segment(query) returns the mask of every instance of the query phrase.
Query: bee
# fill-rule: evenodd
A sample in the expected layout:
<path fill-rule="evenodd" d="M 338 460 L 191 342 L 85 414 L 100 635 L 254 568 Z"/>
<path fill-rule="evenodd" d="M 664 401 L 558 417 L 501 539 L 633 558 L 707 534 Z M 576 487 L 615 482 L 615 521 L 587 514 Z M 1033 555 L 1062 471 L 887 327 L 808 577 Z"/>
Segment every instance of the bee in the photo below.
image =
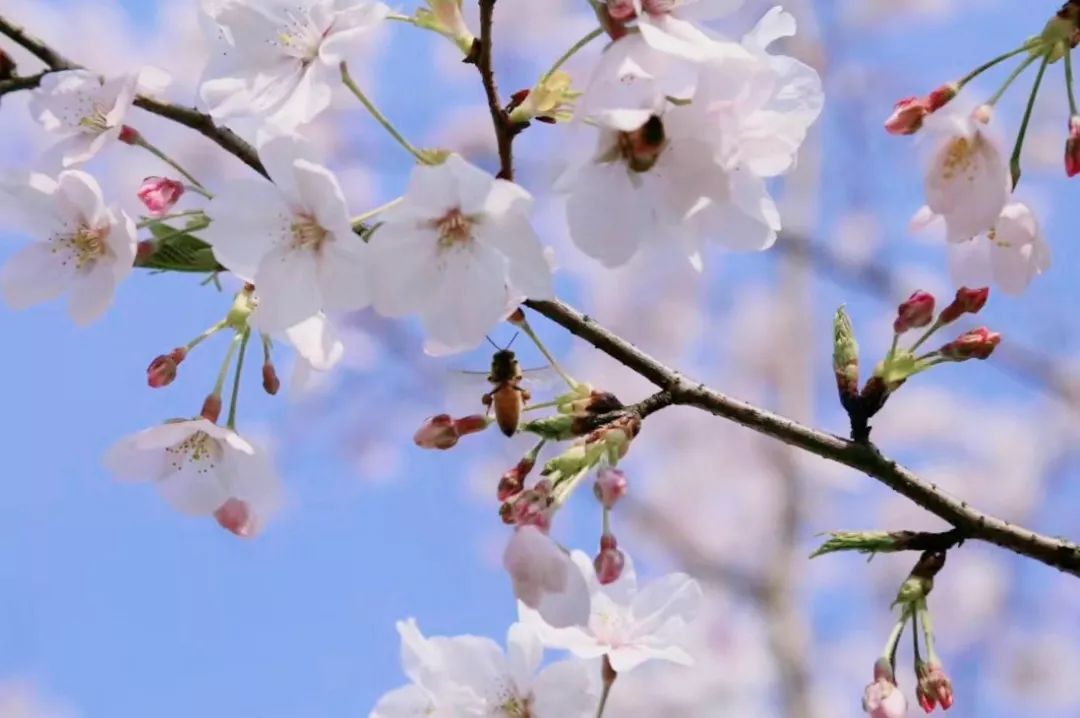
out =
<path fill-rule="evenodd" d="M 504 349 L 492 343 L 496 347 L 496 351 L 492 358 L 490 372 L 487 379 L 494 387 L 491 391 L 483 395 L 482 401 L 489 411 L 494 410 L 496 422 L 506 436 L 513 436 L 516 432 L 524 406 L 531 398 L 530 392 L 522 386 L 523 372 L 514 352 L 510 348 L 512 341 Z"/>
<path fill-rule="evenodd" d="M 636 130 L 622 133 L 619 139 L 619 150 L 623 157 L 628 163 L 631 169 L 636 172 L 645 172 L 652 168 L 656 162 L 667 141 L 666 131 L 662 120 L 659 116 L 651 115 L 644 125 Z"/>

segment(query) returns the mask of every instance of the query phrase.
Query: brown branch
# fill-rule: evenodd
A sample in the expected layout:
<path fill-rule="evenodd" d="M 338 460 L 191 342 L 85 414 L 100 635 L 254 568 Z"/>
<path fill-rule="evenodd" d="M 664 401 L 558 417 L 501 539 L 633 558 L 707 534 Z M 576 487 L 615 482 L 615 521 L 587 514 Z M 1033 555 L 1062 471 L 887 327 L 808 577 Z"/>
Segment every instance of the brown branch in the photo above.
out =
<path fill-rule="evenodd" d="M 494 7 L 497 0 L 479 0 L 480 26 L 480 34 L 473 51 L 467 61 L 475 63 L 480 73 L 496 136 L 500 165 L 499 177 L 510 181 L 514 180 L 513 151 L 512 147 L 514 138 L 525 126 L 512 122 L 500 99 L 493 64 L 492 36 Z"/>
<path fill-rule="evenodd" d="M 911 471 L 883 455 L 872 445 L 856 443 L 812 428 L 716 391 L 703 384 L 689 381 L 678 373 L 562 302 L 528 300 L 526 305 L 586 341 L 658 386 L 669 395 L 672 404 L 694 406 L 821 457 L 847 466 L 866 474 L 944 520 L 968 538 L 989 542 L 1080 577 L 1080 546 L 1067 540 L 1045 536 L 979 511 L 919 477 Z"/>
<path fill-rule="evenodd" d="M 43 78 L 52 71 L 48 70 L 31 76 L 15 76 L 5 80 L 0 80 L 0 97 L 9 93 L 14 92 L 33 89 L 39 86 Z"/>
<path fill-rule="evenodd" d="M 165 102 L 140 94 L 133 102 L 136 106 L 199 132 L 264 176 L 269 177 L 253 147 L 229 129 L 216 125 L 209 115 L 196 110 Z M 49 47 L 42 41 L 29 35 L 23 28 L 16 26 L 0 15 L 0 33 L 7 36 L 46 64 L 50 71 L 77 69 L 83 67 L 72 62 Z M 0 95 L 10 91 L 36 88 L 47 71 L 33 76 L 11 80 L 0 83 Z M 9 86 L 10 83 L 23 83 L 18 86 Z"/>

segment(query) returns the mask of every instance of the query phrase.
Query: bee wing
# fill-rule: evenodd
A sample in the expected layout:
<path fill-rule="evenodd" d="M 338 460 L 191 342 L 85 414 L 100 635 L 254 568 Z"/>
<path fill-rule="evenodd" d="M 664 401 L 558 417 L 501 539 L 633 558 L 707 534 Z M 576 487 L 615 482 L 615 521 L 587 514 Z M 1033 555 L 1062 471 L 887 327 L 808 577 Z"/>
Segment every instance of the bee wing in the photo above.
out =
<path fill-rule="evenodd" d="M 522 370 L 522 386 L 535 394 L 542 393 L 546 395 L 562 393 L 565 388 L 563 381 L 557 372 L 549 365 Z"/>
<path fill-rule="evenodd" d="M 494 386 L 488 379 L 489 373 L 485 371 L 455 369 L 447 372 L 444 382 L 445 411 L 456 416 L 478 413 L 484 413 L 485 408 L 482 402 L 483 395 L 493 390 Z"/>

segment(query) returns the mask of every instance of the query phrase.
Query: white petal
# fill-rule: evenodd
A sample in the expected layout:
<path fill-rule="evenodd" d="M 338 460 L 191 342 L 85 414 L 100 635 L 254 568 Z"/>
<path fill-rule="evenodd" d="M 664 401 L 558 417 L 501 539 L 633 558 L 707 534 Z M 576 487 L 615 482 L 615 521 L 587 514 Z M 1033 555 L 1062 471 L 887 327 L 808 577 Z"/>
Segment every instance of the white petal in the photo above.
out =
<path fill-rule="evenodd" d="M 78 326 L 87 326 L 103 316 L 113 302 L 116 286 L 116 277 L 111 266 L 99 260 L 89 272 L 77 275 L 72 285 L 68 306 L 70 316 Z"/>
<path fill-rule="evenodd" d="M 318 261 L 318 279 L 324 307 L 328 310 L 347 311 L 357 310 L 368 306 L 372 300 L 372 293 L 370 284 L 367 247 L 361 238 L 349 231 L 345 235 L 337 237 L 323 245 Z"/>
<path fill-rule="evenodd" d="M 147 449 L 139 446 L 139 434 L 120 439 L 107 451 L 103 460 L 104 466 L 117 478 L 122 480 L 145 481 L 159 479 L 166 471 L 166 453 L 159 449 Z M 150 429 L 140 433 L 154 430 Z"/>
<path fill-rule="evenodd" d="M 57 198 L 61 205 L 69 212 L 69 216 L 90 227 L 100 227 L 108 221 L 107 213 L 100 186 L 92 176 L 84 172 L 76 170 L 68 170 L 60 173 L 58 180 L 58 191 Z"/>
<path fill-rule="evenodd" d="M 334 326 L 324 314 L 320 313 L 285 330 L 287 338 L 307 364 L 312 368 L 319 371 L 329 371 L 339 362 L 344 353 L 344 345 L 338 335 Z"/>
<path fill-rule="evenodd" d="M 650 198 L 639 196 L 629 179 L 626 167 L 620 163 L 588 164 L 572 179 L 567 200 L 567 216 L 571 237 L 579 248 L 608 267 L 615 267 L 626 263 L 635 254 L 643 239 L 655 227 L 650 212 Z"/>
<path fill-rule="evenodd" d="M 255 284 L 259 302 L 250 319 L 251 324 L 267 334 L 283 331 L 319 313 L 322 307 L 322 299 L 318 281 L 318 269 L 314 252 L 307 249 L 275 249 L 261 261 L 255 274 Z"/>
<path fill-rule="evenodd" d="M 599 666 L 589 662 L 577 660 L 564 660 L 550 665 L 543 669 L 534 683 L 534 702 L 532 707 L 534 718 L 586 718 L 595 714 L 599 699 L 596 678 L 599 674 Z"/>
<path fill-rule="evenodd" d="M 368 258 L 370 266 L 369 278 L 372 285 L 372 300 L 377 311 L 385 316 L 398 317 L 421 311 L 432 303 L 440 281 L 438 238 L 434 231 L 414 229 L 405 226 L 388 224 L 379 228 L 370 239 Z"/>
<path fill-rule="evenodd" d="M 431 718 L 434 714 L 434 705 L 429 695 L 420 686 L 408 685 L 393 690 L 383 695 L 369 715 L 369 718 Z"/>
<path fill-rule="evenodd" d="M 797 25 L 794 16 L 784 10 L 779 6 L 775 6 L 767 12 L 753 29 L 743 38 L 743 43 L 752 48 L 763 52 L 775 41 L 782 38 L 794 36 L 797 30 Z"/>
<path fill-rule="evenodd" d="M 551 299 L 554 295 L 554 291 L 551 267 L 538 237 L 525 216 L 512 213 L 499 219 L 482 223 L 475 230 L 477 239 L 499 250 L 508 259 L 508 278 L 511 286 L 530 299 Z"/>
<path fill-rule="evenodd" d="M 228 183 L 216 194 L 207 211 L 213 222 L 203 231 L 202 236 L 211 246 L 218 261 L 239 276 L 249 281 L 253 279 L 259 264 L 276 244 L 291 242 L 293 216 L 278 190 L 271 183 L 261 180 L 239 180 Z"/>
<path fill-rule="evenodd" d="M 75 277 L 75 267 L 73 263 L 63 264 L 47 242 L 35 242 L 23 248 L 8 260 L 0 272 L 0 285 L 6 303 L 14 309 L 19 310 L 57 298 L 70 287 Z"/>
<path fill-rule="evenodd" d="M 519 622 L 512 625 L 508 631 L 507 644 L 507 662 L 510 674 L 521 694 L 527 695 L 532 685 L 534 675 L 540 666 L 543 655 L 543 646 L 535 628 Z"/>
<path fill-rule="evenodd" d="M 983 236 L 971 240 L 949 244 L 949 263 L 950 273 L 953 283 L 959 286 L 978 287 L 989 286 L 994 283 L 990 255 L 990 244 Z"/>
<path fill-rule="evenodd" d="M 423 310 L 422 318 L 428 336 L 438 342 L 452 346 L 472 347 L 480 344 L 488 333 L 506 317 L 507 298 L 506 277 L 507 273 L 505 257 L 496 251 L 474 241 L 469 246 L 447 249 L 441 256 L 442 265 L 438 288 L 431 304 Z"/>
<path fill-rule="evenodd" d="M 665 576 L 645 586 L 635 597 L 631 605 L 631 613 L 638 625 L 641 632 L 648 633 L 658 629 L 670 620 L 688 622 L 696 616 L 702 600 L 702 591 L 697 582 L 687 575 L 675 573 Z"/>
<path fill-rule="evenodd" d="M 352 233 L 347 207 L 342 190 L 334 174 L 325 167 L 307 160 L 299 159 L 293 163 L 293 172 L 301 205 L 312 213 L 320 226 L 335 233 Z"/>

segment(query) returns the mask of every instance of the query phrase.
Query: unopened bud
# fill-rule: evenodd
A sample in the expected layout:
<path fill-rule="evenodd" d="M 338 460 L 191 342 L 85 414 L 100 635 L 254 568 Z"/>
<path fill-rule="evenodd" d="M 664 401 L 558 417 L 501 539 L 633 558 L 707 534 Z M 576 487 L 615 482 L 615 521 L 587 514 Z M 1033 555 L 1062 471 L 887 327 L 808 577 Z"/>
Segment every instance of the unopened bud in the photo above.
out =
<path fill-rule="evenodd" d="M 150 239 L 139 241 L 137 245 L 136 256 L 134 262 L 135 266 L 142 266 L 156 254 L 158 248 L 158 244 L 156 240 Z"/>
<path fill-rule="evenodd" d="M 596 480 L 594 484 L 594 494 L 605 509 L 611 510 L 615 505 L 628 492 L 628 482 L 623 472 L 614 468 L 604 467 L 598 470 Z"/>
<path fill-rule="evenodd" d="M 265 392 L 270 395 L 276 395 L 280 389 L 280 382 L 275 367 L 272 363 L 268 362 L 263 365 L 262 372 L 262 384 Z"/>
<path fill-rule="evenodd" d="M 182 183 L 172 179 L 152 176 L 145 178 L 137 193 L 138 198 L 143 202 L 151 216 L 159 217 L 168 213 L 185 192 L 185 188 Z"/>
<path fill-rule="evenodd" d="M 120 132 L 118 139 L 122 142 L 129 145 L 135 145 L 141 141 L 141 136 L 139 132 L 131 126 L 123 125 Z"/>
<path fill-rule="evenodd" d="M 222 409 L 222 399 L 220 395 L 216 394 L 211 394 L 206 397 L 199 415 L 213 423 L 217 422 L 220 416 Z"/>
<path fill-rule="evenodd" d="M 594 559 L 594 568 L 600 585 L 608 585 L 618 580 L 624 570 L 626 561 L 625 556 L 617 547 L 617 542 L 614 536 L 610 534 L 605 534 L 601 537 L 600 546 L 600 551 Z"/>
<path fill-rule="evenodd" d="M 250 537 L 254 532 L 254 524 L 252 512 L 248 503 L 236 498 L 230 498 L 214 511 L 214 516 L 221 527 L 240 537 Z"/>
<path fill-rule="evenodd" d="M 938 703 L 945 711 L 954 705 L 954 697 L 953 686 L 942 665 L 935 660 L 928 663 L 919 661 L 916 667 L 916 671 L 918 682 L 916 693 L 921 707 L 928 713 L 932 712 Z"/>
<path fill-rule="evenodd" d="M 1067 176 L 1071 178 L 1080 173 L 1080 116 L 1075 115 L 1070 118 L 1069 125 L 1069 135 L 1066 143 L 1065 156 L 1065 165 Z"/>
<path fill-rule="evenodd" d="M 888 660 L 883 658 L 876 661 L 874 669 L 874 682 L 868 685 L 865 690 L 862 702 L 863 710 L 873 718 L 904 718 L 907 713 L 907 703 L 903 694 L 897 686 L 894 675 Z"/>
<path fill-rule="evenodd" d="M 938 320 L 939 324 L 944 325 L 951 323 L 964 314 L 974 314 L 979 312 L 985 305 L 988 299 L 990 290 L 986 287 L 974 289 L 963 287 L 957 291 L 954 300 L 941 313 Z"/>
<path fill-rule="evenodd" d="M 860 376 L 859 361 L 859 348 L 850 319 L 844 308 L 840 307 L 837 311 L 834 320 L 833 366 L 842 405 L 850 413 L 856 409 L 855 403 L 858 397 Z"/>
<path fill-rule="evenodd" d="M 942 356 L 953 361 L 965 361 L 971 359 L 985 360 L 990 357 L 996 347 L 1000 344 L 1002 337 L 1000 333 L 993 332 L 984 326 L 966 333 L 955 340 L 947 344 L 939 350 Z"/>
<path fill-rule="evenodd" d="M 511 507 L 509 515 L 511 523 L 521 526 L 528 525 L 535 526 L 545 532 L 550 528 L 553 500 L 551 494 L 551 482 L 540 482 L 531 489 L 522 492 L 508 505 Z"/>
<path fill-rule="evenodd" d="M 921 290 L 915 292 L 903 303 L 898 308 L 897 318 L 894 322 L 894 330 L 895 334 L 901 334 L 913 328 L 920 328 L 928 325 L 932 321 L 935 307 L 935 298 L 930 294 Z"/>
<path fill-rule="evenodd" d="M 459 436 L 463 436 L 484 431 L 491 424 L 491 420 L 487 417 L 482 415 L 470 415 L 455 420 L 454 425 Z"/>
<path fill-rule="evenodd" d="M 900 100 L 895 106 L 893 112 L 885 122 L 885 128 L 888 133 L 896 135 L 908 135 L 916 133 L 922 126 L 926 117 L 930 111 L 925 101 L 916 97 L 911 97 Z"/>
<path fill-rule="evenodd" d="M 453 418 L 447 414 L 440 414 L 425 420 L 414 435 L 414 443 L 421 448 L 445 450 L 449 449 L 456 445 L 460 437 Z"/>
<path fill-rule="evenodd" d="M 178 347 L 168 354 L 156 357 L 147 368 L 147 375 L 148 385 L 152 388 L 160 388 L 171 384 L 177 374 L 178 365 L 183 361 L 187 354 L 187 349 L 183 347 Z"/>
<path fill-rule="evenodd" d="M 994 112 L 993 106 L 988 104 L 983 104 L 976 108 L 972 113 L 972 118 L 979 123 L 986 125 L 992 121 Z"/>
<path fill-rule="evenodd" d="M 498 501 L 505 501 L 521 492 L 524 487 L 524 481 L 535 466 L 535 456 L 530 454 L 522 458 L 519 463 L 505 473 L 500 479 L 497 489 Z"/>
<path fill-rule="evenodd" d="M 935 112 L 943 107 L 956 97 L 959 92 L 960 88 L 957 83 L 949 83 L 936 89 L 929 94 L 925 101 L 928 112 L 932 113 Z"/>

